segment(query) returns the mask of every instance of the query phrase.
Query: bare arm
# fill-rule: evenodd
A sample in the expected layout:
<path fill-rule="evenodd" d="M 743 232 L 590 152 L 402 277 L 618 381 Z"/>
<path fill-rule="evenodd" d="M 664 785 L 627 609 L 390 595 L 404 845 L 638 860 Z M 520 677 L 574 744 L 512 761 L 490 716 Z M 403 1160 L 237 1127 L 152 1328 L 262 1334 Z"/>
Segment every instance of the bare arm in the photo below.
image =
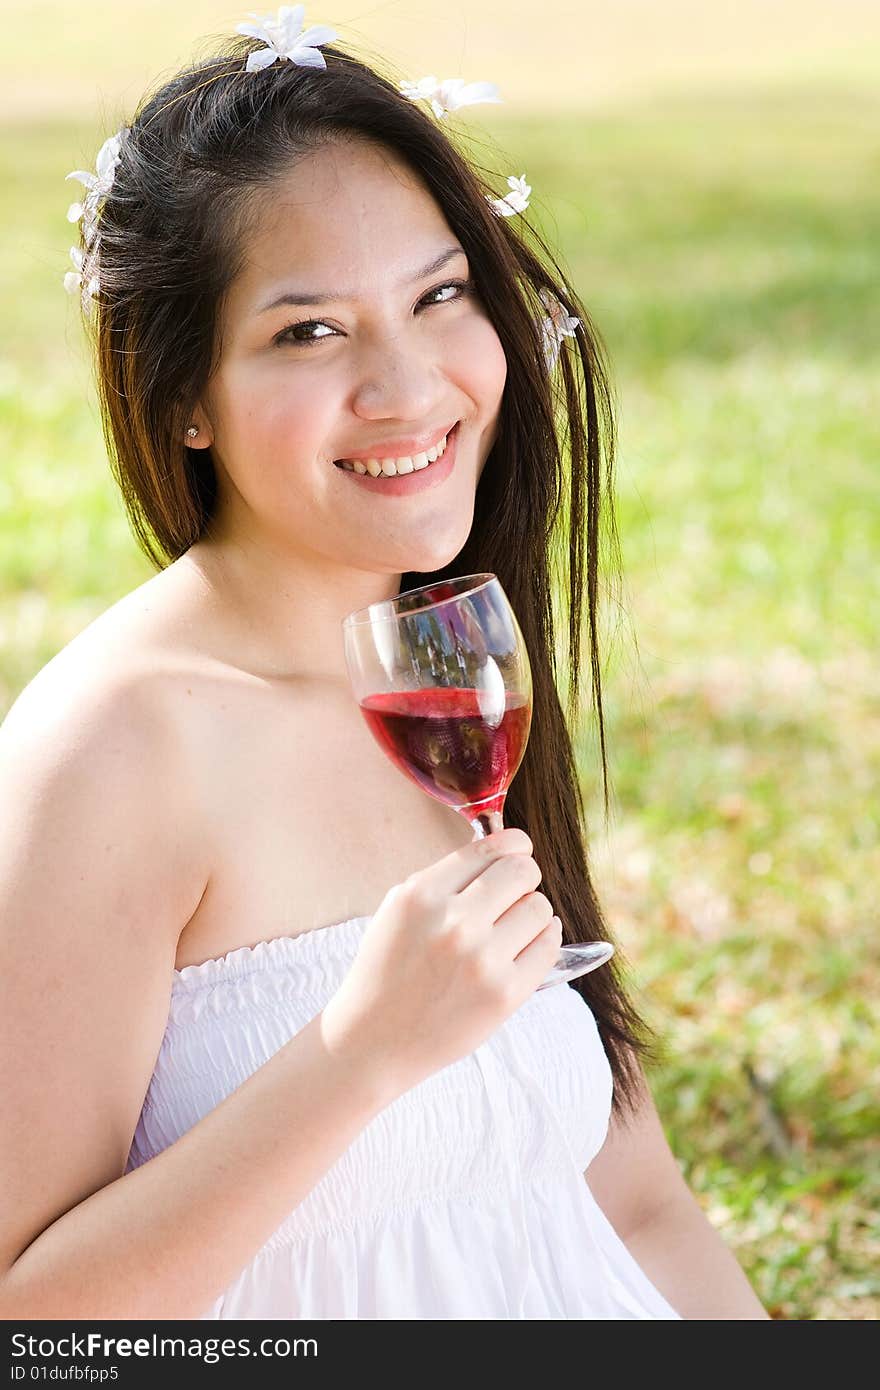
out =
<path fill-rule="evenodd" d="M 706 1217 L 693 1194 L 689 1192 L 676 1198 L 629 1234 L 625 1242 L 631 1254 L 650 1280 L 682 1318 L 701 1320 L 761 1320 L 769 1317 L 733 1253 Z"/>
<path fill-rule="evenodd" d="M 322 1014 L 311 1021 L 231 1095 L 155 1159 L 126 1175 L 125 1162 L 166 1024 L 176 941 L 205 888 L 197 815 L 187 801 L 185 750 L 173 745 L 167 724 L 138 688 L 72 692 L 46 676 L 12 710 L 0 731 L 0 1084 L 5 1118 L 0 1137 L 0 1319 L 181 1319 L 201 1316 L 391 1096 L 380 1093 L 369 1070 L 334 1044 Z"/>
<path fill-rule="evenodd" d="M 20 1255 L 0 1285 L 0 1316 L 4 1319 L 197 1319 L 235 1278 L 289 1212 L 296 1207 L 380 1108 L 358 1064 L 336 1055 L 323 1036 L 323 1015 L 317 1016 L 222 1103 L 154 1159 L 100 1189 L 53 1222 Z"/>
<path fill-rule="evenodd" d="M 639 1102 L 636 1113 L 626 1123 L 614 1114 L 604 1145 L 584 1174 L 593 1196 L 645 1274 L 681 1316 L 690 1319 L 740 1319 L 769 1318 L 736 1259 L 703 1212 L 685 1180 L 665 1136 L 650 1090 L 642 1071 Z"/>

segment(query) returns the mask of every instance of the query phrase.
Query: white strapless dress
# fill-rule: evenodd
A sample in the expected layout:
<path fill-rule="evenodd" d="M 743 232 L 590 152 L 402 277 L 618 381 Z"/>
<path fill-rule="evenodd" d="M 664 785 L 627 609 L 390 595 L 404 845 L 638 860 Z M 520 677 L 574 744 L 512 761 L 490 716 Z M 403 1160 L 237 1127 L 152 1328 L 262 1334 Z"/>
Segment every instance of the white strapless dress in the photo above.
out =
<path fill-rule="evenodd" d="M 596 1203 L 583 1174 L 605 1140 L 611 1105 L 613 1078 L 592 1012 L 579 994 L 564 983 L 535 993 L 476 1051 L 435 1073 L 380 1111 L 203 1314 L 202 1319 L 674 1319 L 680 1317 L 642 1271 Z M 174 972 L 168 1021 L 125 1169 L 137 1168 L 173 1143 L 239 1086 L 322 1009 L 346 975 L 370 917 L 359 917 L 292 937 L 280 937 Z"/>

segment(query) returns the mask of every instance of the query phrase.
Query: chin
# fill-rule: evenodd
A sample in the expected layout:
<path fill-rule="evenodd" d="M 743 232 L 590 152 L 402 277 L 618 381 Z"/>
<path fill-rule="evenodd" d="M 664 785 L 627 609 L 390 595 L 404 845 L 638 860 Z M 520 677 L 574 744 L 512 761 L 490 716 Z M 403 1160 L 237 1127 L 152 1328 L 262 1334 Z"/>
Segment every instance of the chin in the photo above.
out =
<path fill-rule="evenodd" d="M 437 537 L 432 537 L 431 541 L 417 548 L 417 553 L 411 557 L 405 568 L 413 572 L 432 574 L 442 570 L 453 562 L 465 546 L 471 531 L 472 516 L 466 526 L 462 526 L 446 545 L 437 545 Z"/>

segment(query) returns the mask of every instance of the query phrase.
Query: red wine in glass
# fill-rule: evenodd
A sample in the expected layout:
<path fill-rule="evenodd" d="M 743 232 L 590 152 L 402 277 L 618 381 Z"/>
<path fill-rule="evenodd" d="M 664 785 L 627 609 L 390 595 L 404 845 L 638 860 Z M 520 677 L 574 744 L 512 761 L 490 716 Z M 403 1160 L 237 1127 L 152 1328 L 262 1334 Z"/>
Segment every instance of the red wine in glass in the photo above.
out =
<path fill-rule="evenodd" d="M 532 715 L 532 684 L 526 646 L 511 606 L 496 575 L 486 573 L 433 583 L 349 614 L 343 622 L 346 661 L 358 704 L 377 743 L 396 766 L 428 794 L 466 816 L 478 839 L 503 828 L 504 799 L 526 749 Z M 577 977 L 608 961 L 615 950 L 607 941 L 563 947 L 557 961 L 539 989 Z"/>
<path fill-rule="evenodd" d="M 531 701 L 527 696 L 507 691 L 500 719 L 484 717 L 475 689 L 452 686 L 373 694 L 360 702 L 360 708 L 376 740 L 396 766 L 432 796 L 458 810 L 463 804 L 480 805 L 484 814 L 502 813 L 505 795 L 524 752 L 531 719 Z"/>

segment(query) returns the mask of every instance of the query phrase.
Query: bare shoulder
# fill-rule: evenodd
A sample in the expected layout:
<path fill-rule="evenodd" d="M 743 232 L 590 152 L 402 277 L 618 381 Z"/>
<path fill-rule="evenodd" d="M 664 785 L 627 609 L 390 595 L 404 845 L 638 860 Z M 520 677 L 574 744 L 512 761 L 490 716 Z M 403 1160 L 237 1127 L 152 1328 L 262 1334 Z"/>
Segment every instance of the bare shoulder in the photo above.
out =
<path fill-rule="evenodd" d="M 146 586 L 130 595 L 87 628 L 37 672 L 15 700 L 0 724 L 0 778 L 7 795 L 17 783 L 37 805 L 43 797 L 57 797 L 62 788 L 72 799 L 101 784 L 116 801 L 121 826 L 128 810 L 144 836 L 167 837 L 176 848 L 174 863 L 181 869 L 176 885 L 181 930 L 196 907 L 208 875 L 201 822 L 204 801 L 197 762 L 186 726 L 185 665 L 171 643 L 163 642 L 154 604 L 145 603 Z"/>
<path fill-rule="evenodd" d="M 182 587 L 168 569 L 147 580 L 103 611 L 32 676 L 0 723 L 12 723 L 21 730 L 24 721 L 62 711 L 85 696 L 86 702 L 110 695 L 115 688 L 140 686 L 144 697 L 156 695 L 175 664 L 174 628 L 183 621 L 182 606 L 177 594 Z"/>
<path fill-rule="evenodd" d="M 157 727 L 163 722 L 169 738 L 175 730 L 182 733 L 180 717 L 185 708 L 180 698 L 181 681 L 192 666 L 192 656 L 178 635 L 189 619 L 183 602 L 183 583 L 172 574 L 173 567 L 147 580 L 104 611 L 41 668 L 18 695 L 0 724 L 7 737 L 19 737 L 38 727 L 61 729 L 79 721 L 117 719 L 124 725 L 126 712 Z"/>

